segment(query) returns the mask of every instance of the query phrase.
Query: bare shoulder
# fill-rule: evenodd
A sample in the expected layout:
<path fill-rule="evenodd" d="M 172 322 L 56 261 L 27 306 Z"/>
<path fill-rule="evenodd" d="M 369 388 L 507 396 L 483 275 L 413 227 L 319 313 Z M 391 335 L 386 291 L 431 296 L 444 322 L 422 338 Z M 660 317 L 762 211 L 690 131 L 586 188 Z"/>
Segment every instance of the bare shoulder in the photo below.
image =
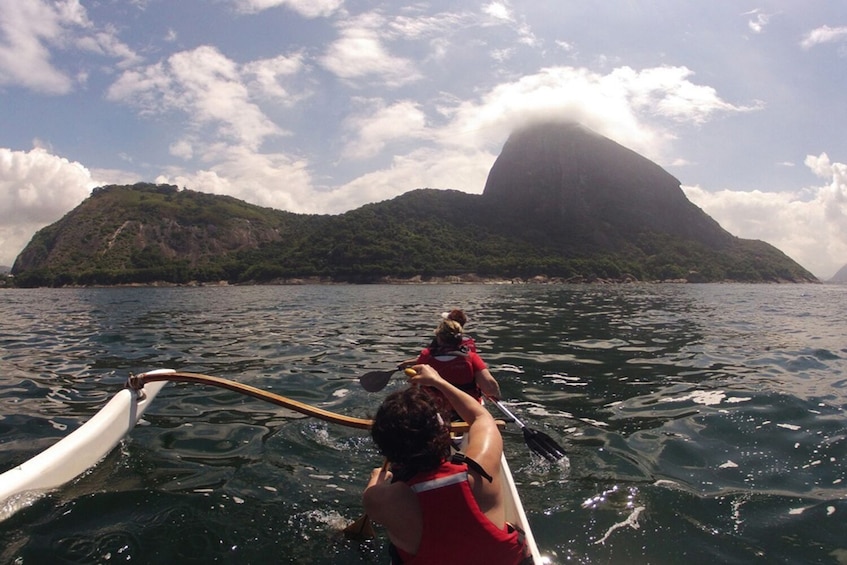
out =
<path fill-rule="evenodd" d="M 410 553 L 416 553 L 420 543 L 423 528 L 422 513 L 416 496 L 410 487 L 404 483 L 383 483 L 369 488 L 365 491 L 363 499 L 366 513 L 375 522 L 385 527 L 392 542 L 398 547 Z"/>
<path fill-rule="evenodd" d="M 388 527 L 405 518 L 419 508 L 415 494 L 407 484 L 401 482 L 393 483 L 384 482 L 367 488 L 363 495 L 363 501 L 367 514 L 375 521 Z"/>

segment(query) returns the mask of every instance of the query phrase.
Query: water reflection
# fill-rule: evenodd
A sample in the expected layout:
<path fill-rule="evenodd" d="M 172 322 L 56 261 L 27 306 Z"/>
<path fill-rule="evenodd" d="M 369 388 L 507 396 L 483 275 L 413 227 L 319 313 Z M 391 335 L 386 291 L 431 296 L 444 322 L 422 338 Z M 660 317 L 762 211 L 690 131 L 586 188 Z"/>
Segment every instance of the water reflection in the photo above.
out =
<path fill-rule="evenodd" d="M 569 466 L 559 467 L 534 459 L 516 428 L 504 431 L 507 452 L 540 545 L 561 562 L 748 562 L 752 560 L 824 562 L 842 546 L 847 513 L 843 455 L 846 446 L 847 292 L 829 287 L 727 285 L 535 286 L 353 286 L 85 289 L 4 291 L 0 311 L 0 464 L 4 469 L 27 458 L 92 415 L 123 383 L 129 373 L 165 367 L 222 376 L 351 416 L 370 417 L 384 394 L 405 384 L 396 377 L 381 394 L 367 394 L 355 379 L 368 370 L 389 368 L 426 346 L 442 311 L 462 305 L 471 317 L 468 329 L 499 380 L 508 405 L 523 419 L 566 445 Z M 126 443 L 89 474 L 0 526 L 0 562 L 54 560 L 160 562 L 261 561 L 285 559 L 303 563 L 378 562 L 384 559 L 382 539 L 366 546 L 350 545 L 338 532 L 361 512 L 359 496 L 366 474 L 380 461 L 365 433 L 326 424 L 225 391 L 192 385 L 168 385 Z"/>

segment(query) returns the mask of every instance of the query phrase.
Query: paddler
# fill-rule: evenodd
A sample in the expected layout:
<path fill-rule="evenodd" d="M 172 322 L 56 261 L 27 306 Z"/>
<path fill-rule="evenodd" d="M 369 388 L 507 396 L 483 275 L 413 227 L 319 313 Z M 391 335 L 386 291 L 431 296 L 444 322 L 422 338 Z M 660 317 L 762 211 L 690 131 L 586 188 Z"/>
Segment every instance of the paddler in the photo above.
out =
<path fill-rule="evenodd" d="M 371 436 L 390 466 L 374 469 L 363 496 L 364 507 L 369 517 L 387 529 L 393 563 L 436 565 L 479 563 L 490 565 L 512 565 L 532 562 L 521 532 L 506 523 L 500 466 L 503 447 L 502 438 L 493 417 L 475 398 L 449 383 L 430 365 L 416 365 L 409 381 L 413 386 L 390 394 L 381 405 L 374 420 Z M 465 454 L 453 455 L 451 437 L 432 395 L 421 388 L 435 389 L 469 425 Z"/>
<path fill-rule="evenodd" d="M 462 310 L 455 309 L 443 316 L 435 331 L 432 343 L 420 353 L 416 360 L 401 363 L 400 367 L 412 364 L 424 364 L 432 366 L 446 380 L 480 401 L 483 395 L 499 400 L 501 396 L 499 384 L 488 369 L 487 365 L 477 352 L 474 342 L 464 334 L 464 325 L 468 319 Z"/>

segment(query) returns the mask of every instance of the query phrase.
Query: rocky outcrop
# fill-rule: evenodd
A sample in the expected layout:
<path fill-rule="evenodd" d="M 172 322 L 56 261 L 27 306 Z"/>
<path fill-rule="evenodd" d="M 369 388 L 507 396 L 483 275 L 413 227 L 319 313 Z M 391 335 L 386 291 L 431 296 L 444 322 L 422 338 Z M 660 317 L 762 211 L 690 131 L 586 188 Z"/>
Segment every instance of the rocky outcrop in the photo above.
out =
<path fill-rule="evenodd" d="M 111 186 L 95 189 L 90 197 L 60 220 L 38 232 L 16 260 L 12 272 L 17 273 L 46 267 L 59 272 L 75 272 L 80 269 L 97 269 L 114 271 L 144 268 L 161 265 L 163 261 L 177 260 L 190 267 L 201 265 L 209 259 L 258 248 L 262 245 L 281 240 L 286 229 L 286 212 L 272 212 L 229 197 L 216 196 L 187 190 L 180 191 L 174 186 L 141 183 L 133 186 Z"/>
<path fill-rule="evenodd" d="M 715 221 L 687 199 L 678 180 L 652 161 L 576 123 L 545 122 L 528 125 L 510 136 L 490 172 L 483 194 L 485 199 L 503 214 L 516 218 L 520 223 L 544 226 L 550 237 L 562 236 L 575 238 L 602 248 L 614 245 L 623 240 L 632 240 L 641 232 L 655 232 L 697 241 L 715 249 L 731 244 L 734 238 Z"/>

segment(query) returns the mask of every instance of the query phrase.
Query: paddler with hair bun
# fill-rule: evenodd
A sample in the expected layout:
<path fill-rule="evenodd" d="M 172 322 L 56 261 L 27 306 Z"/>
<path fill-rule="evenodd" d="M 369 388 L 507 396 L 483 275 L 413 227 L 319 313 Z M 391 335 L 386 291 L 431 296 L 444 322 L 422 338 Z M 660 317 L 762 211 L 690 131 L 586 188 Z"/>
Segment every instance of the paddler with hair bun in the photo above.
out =
<path fill-rule="evenodd" d="M 479 401 L 485 396 L 499 400 L 501 396 L 499 384 L 490 372 L 487 365 L 477 352 L 474 341 L 463 333 L 463 326 L 467 321 L 467 317 L 462 310 L 455 309 L 443 316 L 434 333 L 434 339 L 427 348 L 423 349 L 418 357 L 413 361 L 409 360 L 401 364 L 401 368 L 412 364 L 419 365 L 428 365 L 434 368 L 442 378 Z"/>

